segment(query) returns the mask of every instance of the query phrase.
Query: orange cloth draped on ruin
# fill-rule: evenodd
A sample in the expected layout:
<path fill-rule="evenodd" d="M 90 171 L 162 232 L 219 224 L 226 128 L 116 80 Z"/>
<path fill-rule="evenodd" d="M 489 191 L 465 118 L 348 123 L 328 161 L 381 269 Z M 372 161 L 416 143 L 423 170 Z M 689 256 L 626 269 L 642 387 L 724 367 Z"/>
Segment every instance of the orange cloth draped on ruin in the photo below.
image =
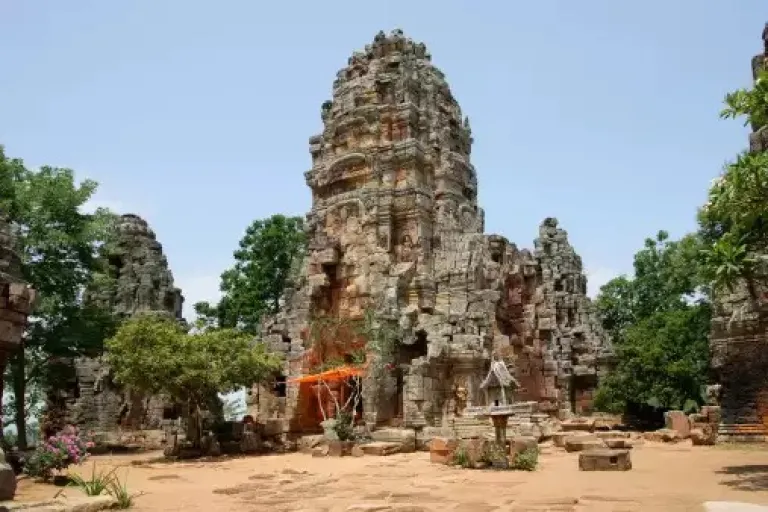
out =
<path fill-rule="evenodd" d="M 316 383 L 322 381 L 336 381 L 348 379 L 348 378 L 362 375 L 366 369 L 347 366 L 341 366 L 321 373 L 306 375 L 288 380 L 288 382 L 295 383 Z"/>

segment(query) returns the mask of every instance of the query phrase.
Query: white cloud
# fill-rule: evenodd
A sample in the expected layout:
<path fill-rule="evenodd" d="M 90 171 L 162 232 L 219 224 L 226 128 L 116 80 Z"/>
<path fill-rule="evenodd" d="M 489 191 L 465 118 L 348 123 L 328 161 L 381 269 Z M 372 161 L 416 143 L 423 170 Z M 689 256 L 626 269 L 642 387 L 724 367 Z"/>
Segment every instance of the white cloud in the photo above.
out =
<path fill-rule="evenodd" d="M 215 303 L 219 301 L 222 295 L 219 289 L 220 281 L 220 277 L 218 274 L 214 275 L 196 274 L 197 275 L 174 277 L 175 285 L 181 289 L 185 299 L 183 311 L 185 318 L 189 321 L 193 321 L 196 317 L 193 306 L 196 302 L 205 301 Z"/>
<path fill-rule="evenodd" d="M 598 267 L 594 269 L 586 269 L 585 272 L 588 280 L 587 287 L 587 295 L 592 298 L 595 298 L 599 292 L 601 287 L 614 278 L 621 274 L 613 269 Z"/>

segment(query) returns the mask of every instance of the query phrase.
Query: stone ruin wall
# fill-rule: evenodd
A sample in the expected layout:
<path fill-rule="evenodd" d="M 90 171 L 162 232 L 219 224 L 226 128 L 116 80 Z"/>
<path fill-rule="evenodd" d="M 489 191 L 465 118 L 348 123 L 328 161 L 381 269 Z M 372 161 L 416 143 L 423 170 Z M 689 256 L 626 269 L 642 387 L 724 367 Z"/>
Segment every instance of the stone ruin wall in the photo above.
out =
<path fill-rule="evenodd" d="M 754 283 L 753 298 L 746 283 L 742 283 L 731 292 L 715 296 L 710 344 L 714 377 L 720 387 L 721 422 L 718 433 L 718 440 L 723 442 L 738 441 L 768 442 L 768 289 L 761 283 Z M 753 126 L 753 132 L 749 135 L 750 151 L 755 152 L 768 151 L 768 127 Z M 763 33 L 764 52 L 752 58 L 753 79 L 757 79 L 759 71 L 768 65 L 768 23 Z"/>
<path fill-rule="evenodd" d="M 90 292 L 88 299 L 115 312 L 119 317 L 130 317 L 136 314 L 150 312 L 161 313 L 182 321 L 183 297 L 180 290 L 174 286 L 174 281 L 161 245 L 145 220 L 136 215 L 126 214 L 119 218 L 115 243 L 105 248 L 103 256 L 108 276 L 108 284 Z M 123 389 L 114 382 L 110 369 L 103 359 L 82 357 L 64 363 L 74 368 L 70 385 L 65 390 L 51 390 L 49 409 L 56 409 L 64 422 L 75 424 L 107 436 L 119 431 L 160 428 L 168 403 L 160 397 L 146 397 L 133 394 Z"/>
<path fill-rule="evenodd" d="M 477 203 L 477 174 L 470 161 L 472 132 L 442 73 L 432 65 L 427 49 L 396 31 L 387 36 L 380 32 L 369 46 L 353 55 L 334 81 L 332 100 L 323 104 L 321 114 L 324 130 L 309 140 L 313 167 L 304 174 L 314 200 L 307 216 L 308 253 L 301 274 L 286 292 L 284 310 L 265 324 L 264 340 L 285 355 L 285 368 L 277 386 L 255 386 L 250 395 L 251 412 L 264 419 L 282 418 L 286 432 L 316 428 L 312 391 L 283 381 L 304 373 L 301 359 L 311 318 L 321 315 L 359 317 L 372 304 L 380 317 L 397 320 L 403 334 L 395 363 L 401 365 L 402 373 L 381 386 L 364 381 L 364 413 L 367 423 L 417 427 L 446 427 L 460 420 L 463 406 L 483 402 L 478 385 L 487 373 L 491 357 L 504 358 L 521 384 L 517 399 L 535 401 L 541 411 L 554 415 L 589 412 L 598 374 L 611 362 L 612 350 L 586 294 L 586 281 L 581 262 L 555 219 L 544 220 L 533 251 L 521 250 L 499 235 L 484 235 L 484 213 Z"/>

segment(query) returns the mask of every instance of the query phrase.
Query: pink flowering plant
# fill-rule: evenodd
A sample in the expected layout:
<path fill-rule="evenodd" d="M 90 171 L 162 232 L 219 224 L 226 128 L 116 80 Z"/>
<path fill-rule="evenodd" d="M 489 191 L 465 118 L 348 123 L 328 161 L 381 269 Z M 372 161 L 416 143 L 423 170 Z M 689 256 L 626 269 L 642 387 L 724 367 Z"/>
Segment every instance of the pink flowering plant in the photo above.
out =
<path fill-rule="evenodd" d="M 70 425 L 54 436 L 50 437 L 39 445 L 34 453 L 28 460 L 25 466 L 25 471 L 29 476 L 41 478 L 46 481 L 51 479 L 55 474 L 73 465 L 81 464 L 88 456 L 88 449 L 93 447 L 93 443 L 80 435 L 76 427 Z"/>

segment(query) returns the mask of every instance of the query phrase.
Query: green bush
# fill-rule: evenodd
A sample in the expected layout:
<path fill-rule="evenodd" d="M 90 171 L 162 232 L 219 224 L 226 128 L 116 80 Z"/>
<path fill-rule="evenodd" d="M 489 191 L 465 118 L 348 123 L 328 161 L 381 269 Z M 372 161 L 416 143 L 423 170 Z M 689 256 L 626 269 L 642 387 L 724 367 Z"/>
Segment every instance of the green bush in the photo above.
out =
<path fill-rule="evenodd" d="M 538 447 L 528 447 L 514 455 L 511 468 L 516 470 L 533 471 L 536 469 L 538 462 L 538 455 L 539 457 Z"/>
<path fill-rule="evenodd" d="M 465 447 L 461 446 L 455 450 L 453 457 L 453 463 L 464 468 L 470 468 L 470 459 L 467 451 Z"/>

